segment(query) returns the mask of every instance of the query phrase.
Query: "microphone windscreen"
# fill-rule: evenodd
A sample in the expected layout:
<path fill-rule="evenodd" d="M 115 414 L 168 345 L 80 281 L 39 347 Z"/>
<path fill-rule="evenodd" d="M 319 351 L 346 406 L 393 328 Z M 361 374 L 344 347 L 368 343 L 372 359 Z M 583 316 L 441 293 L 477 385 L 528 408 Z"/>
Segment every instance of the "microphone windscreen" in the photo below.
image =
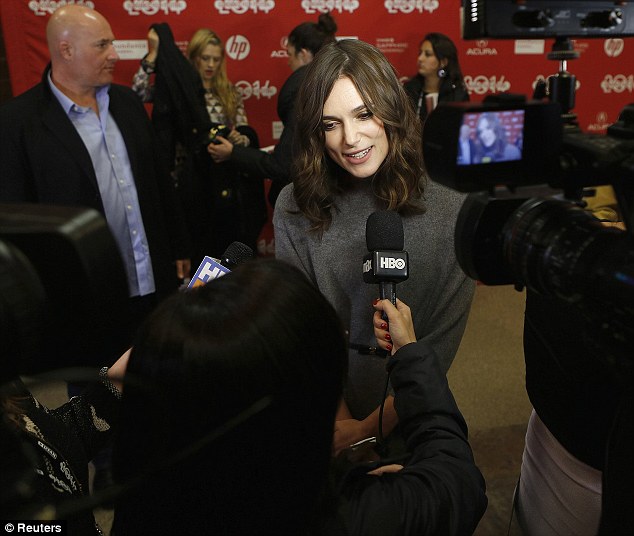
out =
<path fill-rule="evenodd" d="M 383 210 L 372 213 L 368 218 L 366 224 L 366 244 L 368 251 L 386 250 L 401 251 L 404 249 L 404 234 L 401 216 L 396 211 Z"/>
<path fill-rule="evenodd" d="M 253 249 L 241 242 L 234 241 L 227 247 L 222 256 L 221 262 L 225 266 L 232 268 L 253 258 L 254 254 Z"/>

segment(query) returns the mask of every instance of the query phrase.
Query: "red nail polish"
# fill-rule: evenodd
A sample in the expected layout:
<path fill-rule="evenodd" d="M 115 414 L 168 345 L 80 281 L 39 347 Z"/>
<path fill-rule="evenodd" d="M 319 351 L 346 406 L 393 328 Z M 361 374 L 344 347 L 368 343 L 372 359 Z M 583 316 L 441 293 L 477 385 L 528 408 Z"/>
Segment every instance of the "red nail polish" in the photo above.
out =
<path fill-rule="evenodd" d="M 380 326 L 380 329 L 385 329 L 383 330 L 387 329 L 387 325 L 386 323 L 382 323 Z"/>
<path fill-rule="evenodd" d="M 388 332 L 385 336 L 386 340 L 389 340 L 387 341 L 391 340 L 391 337 L 389 333 Z"/>
<path fill-rule="evenodd" d="M 389 343 L 386 347 L 386 349 L 388 352 L 392 350 L 392 345 L 390 344 Z"/>
<path fill-rule="evenodd" d="M 379 301 L 378 297 L 377 300 L 376 298 L 373 302 L 373 305 L 376 305 Z"/>

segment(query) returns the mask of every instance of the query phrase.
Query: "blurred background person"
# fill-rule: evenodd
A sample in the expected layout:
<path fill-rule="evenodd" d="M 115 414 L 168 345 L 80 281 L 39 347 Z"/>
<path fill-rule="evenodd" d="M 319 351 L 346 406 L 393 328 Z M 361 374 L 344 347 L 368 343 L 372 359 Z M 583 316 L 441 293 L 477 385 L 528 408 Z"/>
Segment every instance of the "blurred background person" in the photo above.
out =
<path fill-rule="evenodd" d="M 464 165 L 468 165 L 472 163 L 475 156 L 476 148 L 475 143 L 472 137 L 472 130 L 470 126 L 465 124 L 460 127 L 458 151 L 458 164 Z"/>
<path fill-rule="evenodd" d="M 456 47 L 452 40 L 444 34 L 434 32 L 426 34 L 420 44 L 420 51 L 417 61 L 418 73 L 403 85 L 414 104 L 417 113 L 423 122 L 431 110 L 440 102 L 460 102 L 469 101 L 469 96 L 460 66 Z"/>
<path fill-rule="evenodd" d="M 507 135 L 505 127 L 500 121 L 497 113 L 493 112 L 485 112 L 479 116 L 476 124 L 477 144 L 473 162 L 478 163 L 499 162 L 511 160 L 519 160 L 521 156 L 520 150 L 514 145 L 507 142 Z"/>
<path fill-rule="evenodd" d="M 361 466 L 350 472 L 336 490 L 328 476 L 334 420 L 345 376 L 346 335 L 334 309 L 300 270 L 272 258 L 242 264 L 229 274 L 197 288 L 173 296 L 148 320 L 134 344 L 125 377 L 121 429 L 115 450 L 116 477 L 126 491 L 116 503 L 113 535 L 142 534 L 411 534 L 472 534 L 486 506 L 483 479 L 473 462 L 463 420 L 432 350 L 424 343 L 417 343 L 408 308 L 400 302 L 398 309 L 385 305 L 390 322 L 393 356 L 388 363 L 396 391 L 396 404 L 404 425 L 410 454 L 401 466 L 376 464 Z M 379 330 L 382 348 L 387 348 L 386 330 Z M 377 319 L 384 305 L 377 304 Z"/>
<path fill-rule="evenodd" d="M 220 144 L 209 146 L 209 151 L 216 163 L 229 160 L 252 179 L 272 179 L 268 197 L 269 202 L 273 208 L 282 188 L 291 181 L 291 170 L 294 134 L 295 130 L 295 114 L 294 107 L 298 91 L 306 72 L 305 68 L 324 44 L 334 41 L 337 26 L 330 13 L 319 15 L 318 22 L 304 22 L 294 28 L 289 34 L 287 44 L 288 64 L 292 72 L 280 90 L 277 106 L 277 113 L 284 126 L 282 134 L 278 143 L 270 154 L 232 143 L 231 139 L 219 138 Z"/>
<path fill-rule="evenodd" d="M 257 238 L 266 218 L 266 209 L 263 183 L 244 176 L 231 163 L 217 163 L 210 158 L 206 148 L 216 140 L 210 140 L 210 132 L 223 132 L 232 143 L 240 146 L 257 148 L 259 144 L 257 134 L 249 125 L 241 95 L 227 77 L 224 44 L 212 30 L 204 28 L 197 30 L 190 39 L 187 49 L 187 61 L 175 43 L 170 27 L 163 23 L 153 25 L 148 34 L 149 50 L 133 80 L 133 88 L 144 102 L 153 102 L 152 120 L 165 149 L 188 221 L 188 225 L 193 244 L 192 260 L 195 269 L 205 255 L 219 257 L 231 242 L 240 241 L 255 250 Z M 155 77 L 152 85 L 149 78 L 153 72 Z"/>
<path fill-rule="evenodd" d="M 349 39 L 325 45 L 309 65 L 298 97 L 297 142 L 294 181 L 280 193 L 274 215 L 276 256 L 302 269 L 333 305 L 349 331 L 350 345 L 348 379 L 339 415 L 334 447 L 335 454 L 363 438 L 387 436 L 397 424 L 392 397 L 387 396 L 382 424 L 379 428 L 380 405 L 384 399 L 385 379 L 384 359 L 373 349 L 376 345 L 369 321 L 372 315 L 372 303 L 378 293 L 377 286 L 365 284 L 361 275 L 361 259 L 366 250 L 366 223 L 369 215 L 380 209 L 394 210 L 402 216 L 406 251 L 410 254 L 409 279 L 398 285 L 399 295 L 411 305 L 417 335 L 435 349 L 441 370 L 446 373 L 454 358 L 464 331 L 475 287 L 474 281 L 466 277 L 455 258 L 452 228 L 465 196 L 427 179 L 423 166 L 420 131 L 421 125 L 393 68 L 383 54 L 374 47 L 361 41 Z"/>

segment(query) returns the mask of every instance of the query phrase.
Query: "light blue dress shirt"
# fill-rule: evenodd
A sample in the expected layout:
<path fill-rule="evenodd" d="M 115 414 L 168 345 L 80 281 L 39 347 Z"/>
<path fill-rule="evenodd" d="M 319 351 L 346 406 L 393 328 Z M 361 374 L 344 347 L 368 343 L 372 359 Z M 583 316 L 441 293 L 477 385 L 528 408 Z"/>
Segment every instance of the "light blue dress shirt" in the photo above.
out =
<path fill-rule="evenodd" d="M 79 134 L 87 149 L 92 161 L 98 184 L 107 222 L 120 251 L 126 271 L 130 296 L 142 296 L 155 292 L 155 286 L 149 249 L 141 214 L 137 193 L 126 146 L 121 133 L 109 111 L 109 85 L 98 88 L 96 94 L 99 116 L 89 107 L 79 106 L 60 91 L 52 81 L 49 73 L 48 81 L 51 89 Z"/>

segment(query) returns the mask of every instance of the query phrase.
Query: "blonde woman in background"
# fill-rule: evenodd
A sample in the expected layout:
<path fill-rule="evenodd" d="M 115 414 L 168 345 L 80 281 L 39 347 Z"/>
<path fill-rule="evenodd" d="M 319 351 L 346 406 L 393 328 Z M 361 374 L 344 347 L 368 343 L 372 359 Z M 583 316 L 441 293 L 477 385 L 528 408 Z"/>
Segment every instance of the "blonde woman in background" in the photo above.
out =
<path fill-rule="evenodd" d="M 224 44 L 216 33 L 206 28 L 199 29 L 192 36 L 187 47 L 185 58 L 176 44 L 168 24 L 154 24 L 148 34 L 148 52 L 133 80 L 133 88 L 144 102 L 154 102 L 153 122 L 170 158 L 174 161 L 172 165 L 185 210 L 188 215 L 192 247 L 192 263 L 194 267 L 206 255 L 219 257 L 231 242 L 240 241 L 255 249 L 258 235 L 266 219 L 266 210 L 263 181 L 250 179 L 240 172 L 229 162 L 215 163 L 206 150 L 213 141 L 208 133 L 219 132 L 237 146 L 258 148 L 259 144 L 257 134 L 249 125 L 241 94 L 227 76 Z M 154 83 L 150 83 L 150 76 L 154 73 Z"/>

